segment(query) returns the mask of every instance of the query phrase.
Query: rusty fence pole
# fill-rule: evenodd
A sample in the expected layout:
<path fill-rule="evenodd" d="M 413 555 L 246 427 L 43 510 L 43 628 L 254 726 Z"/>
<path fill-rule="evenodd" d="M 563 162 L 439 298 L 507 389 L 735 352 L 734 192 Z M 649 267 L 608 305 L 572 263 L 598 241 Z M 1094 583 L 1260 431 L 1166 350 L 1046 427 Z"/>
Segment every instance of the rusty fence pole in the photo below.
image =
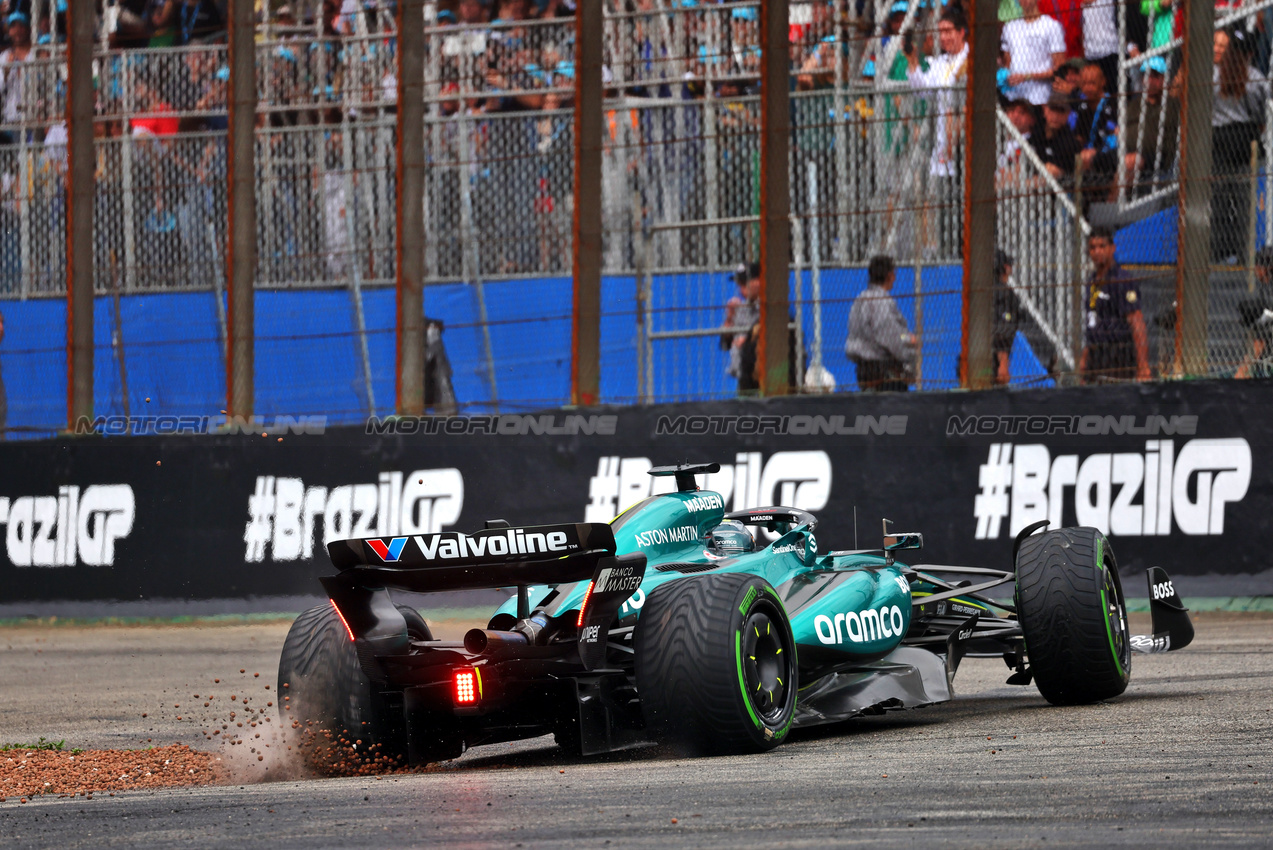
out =
<path fill-rule="evenodd" d="M 603 99 L 602 54 L 604 30 L 604 9 L 601 0 L 579 0 L 576 13 L 574 135 L 574 205 L 572 225 L 573 279 L 571 399 L 573 405 L 591 405 L 599 402 L 602 233 L 602 207 Z"/>
<path fill-rule="evenodd" d="M 1184 3 L 1184 33 L 1182 73 L 1181 137 L 1176 280 L 1176 301 L 1177 305 L 1175 370 L 1178 374 L 1205 375 L 1208 367 L 1208 310 L 1211 240 L 1212 146 L 1214 5 L 1200 0 Z"/>
<path fill-rule="evenodd" d="M 765 396 L 783 395 L 789 392 L 789 334 L 790 222 L 789 152 L 790 128 L 789 6 L 787 0 L 761 0 L 761 13 L 760 242 L 761 287 L 759 316 L 760 334 L 757 347 L 760 393 Z"/>
<path fill-rule="evenodd" d="M 67 245 L 67 308 L 68 430 L 73 430 L 80 417 L 92 418 L 94 403 L 94 273 L 93 220 L 95 189 L 95 159 L 93 143 L 94 97 L 92 62 L 94 31 L 94 9 L 89 3 L 70 3 L 67 10 L 68 41 L 66 51 L 68 69 L 66 107 L 68 147 L 66 229 Z"/>
<path fill-rule="evenodd" d="M 423 206 L 425 161 L 424 150 L 424 0 L 398 0 L 398 11 L 396 175 L 397 179 L 396 276 L 396 323 L 397 327 L 396 412 L 401 415 L 422 415 L 425 411 L 425 341 L 423 292 L 425 231 Z"/>
<path fill-rule="evenodd" d="M 227 333 L 227 360 L 226 365 L 227 415 L 250 421 L 254 411 L 254 285 L 257 259 L 254 149 L 257 100 L 255 74 L 254 10 L 252 0 L 229 0 L 229 95 L 227 153 Z"/>
<path fill-rule="evenodd" d="M 962 324 L 963 362 L 962 386 L 972 389 L 983 389 L 994 385 L 994 367 L 991 342 L 992 330 L 996 209 L 995 171 L 996 165 L 996 77 L 999 42 L 997 0 L 974 0 L 967 5 L 969 13 L 969 50 L 965 108 L 964 193 L 963 320 Z"/>

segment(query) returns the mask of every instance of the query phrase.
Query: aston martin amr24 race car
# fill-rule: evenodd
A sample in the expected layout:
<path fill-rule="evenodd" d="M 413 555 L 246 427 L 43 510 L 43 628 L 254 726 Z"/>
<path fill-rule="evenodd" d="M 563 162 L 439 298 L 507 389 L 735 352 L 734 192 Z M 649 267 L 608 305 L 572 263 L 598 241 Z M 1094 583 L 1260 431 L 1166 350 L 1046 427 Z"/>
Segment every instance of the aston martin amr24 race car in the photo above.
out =
<path fill-rule="evenodd" d="M 954 675 L 965 656 L 1001 656 L 1015 685 L 1034 684 L 1054 704 L 1086 703 L 1116 697 L 1128 686 L 1132 653 L 1182 649 L 1193 637 L 1192 623 L 1167 574 L 1157 566 L 1148 571 L 1154 634 L 1131 635 L 1116 561 L 1108 540 L 1094 528 L 1045 529 L 1037 522 L 1017 535 L 1010 569 L 901 563 L 894 555 L 923 546 L 919 533 L 887 533 L 880 549 L 819 552 L 814 515 L 792 507 L 762 507 L 727 514 L 720 494 L 698 489 L 694 476 L 718 471 L 716 463 L 652 468 L 650 475 L 675 477 L 677 490 L 642 500 L 611 522 L 513 528 L 491 519 L 482 531 L 336 541 L 327 546 L 337 573 L 320 579 L 331 603 L 307 611 L 292 624 L 281 655 L 279 678 L 287 719 L 376 758 L 417 764 L 455 757 L 469 746 L 553 734 L 561 746 L 584 755 L 655 743 L 692 753 L 761 751 L 779 745 L 793 728 L 838 722 L 859 715 L 950 701 Z M 516 588 L 516 594 L 460 642 L 435 640 L 425 613 L 394 603 L 389 590 L 425 592 L 492 587 Z"/>

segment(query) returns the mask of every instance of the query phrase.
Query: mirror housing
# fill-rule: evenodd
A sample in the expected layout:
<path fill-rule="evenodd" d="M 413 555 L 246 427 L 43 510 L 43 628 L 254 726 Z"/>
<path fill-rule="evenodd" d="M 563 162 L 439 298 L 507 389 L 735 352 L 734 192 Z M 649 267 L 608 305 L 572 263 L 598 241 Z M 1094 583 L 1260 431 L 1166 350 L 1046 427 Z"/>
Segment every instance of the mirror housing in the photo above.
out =
<path fill-rule="evenodd" d="M 921 533 L 915 532 L 890 532 L 889 527 L 892 521 L 885 517 L 882 521 L 883 539 L 883 544 L 882 548 L 885 553 L 886 563 L 892 565 L 895 551 L 910 549 L 921 549 L 923 545 L 923 538 Z"/>
<path fill-rule="evenodd" d="M 915 532 L 898 532 L 891 535 L 884 537 L 884 544 L 883 548 L 887 552 L 910 549 L 919 549 L 923 548 L 923 538 L 921 533 Z"/>

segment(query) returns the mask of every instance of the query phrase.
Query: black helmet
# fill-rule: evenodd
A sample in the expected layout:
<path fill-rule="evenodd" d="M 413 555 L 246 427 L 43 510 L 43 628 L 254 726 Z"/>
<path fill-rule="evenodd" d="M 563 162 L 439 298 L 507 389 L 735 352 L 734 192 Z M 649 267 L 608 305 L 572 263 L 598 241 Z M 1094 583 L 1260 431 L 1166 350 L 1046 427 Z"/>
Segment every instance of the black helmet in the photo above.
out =
<path fill-rule="evenodd" d="M 730 555 L 754 551 L 755 545 L 752 535 L 742 523 L 734 520 L 723 520 L 710 534 L 710 546 L 717 554 Z"/>

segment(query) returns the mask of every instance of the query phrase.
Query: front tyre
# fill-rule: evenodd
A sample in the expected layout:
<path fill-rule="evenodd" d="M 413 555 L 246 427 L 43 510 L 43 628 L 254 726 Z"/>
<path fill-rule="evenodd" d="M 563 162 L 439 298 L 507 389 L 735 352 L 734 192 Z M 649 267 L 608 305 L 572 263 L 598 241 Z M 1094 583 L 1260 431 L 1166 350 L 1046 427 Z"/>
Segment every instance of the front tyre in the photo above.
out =
<path fill-rule="evenodd" d="M 1087 704 L 1117 696 L 1125 691 L 1130 677 L 1131 661 L 1130 638 L 1125 604 L 1114 555 L 1106 537 L 1093 527 L 1060 529 L 1030 536 L 1021 543 L 1017 559 L 1016 602 L 1030 665 L 1038 689 L 1048 702 L 1058 705 Z"/>
<path fill-rule="evenodd" d="M 635 631 L 635 662 L 637 687 L 647 725 L 659 741 L 688 754 L 757 752 L 771 749 L 785 739 L 793 721 L 797 691 L 797 664 L 795 644 L 785 610 L 774 589 L 762 578 L 740 574 L 713 574 L 686 578 L 662 584 L 648 595 Z"/>

